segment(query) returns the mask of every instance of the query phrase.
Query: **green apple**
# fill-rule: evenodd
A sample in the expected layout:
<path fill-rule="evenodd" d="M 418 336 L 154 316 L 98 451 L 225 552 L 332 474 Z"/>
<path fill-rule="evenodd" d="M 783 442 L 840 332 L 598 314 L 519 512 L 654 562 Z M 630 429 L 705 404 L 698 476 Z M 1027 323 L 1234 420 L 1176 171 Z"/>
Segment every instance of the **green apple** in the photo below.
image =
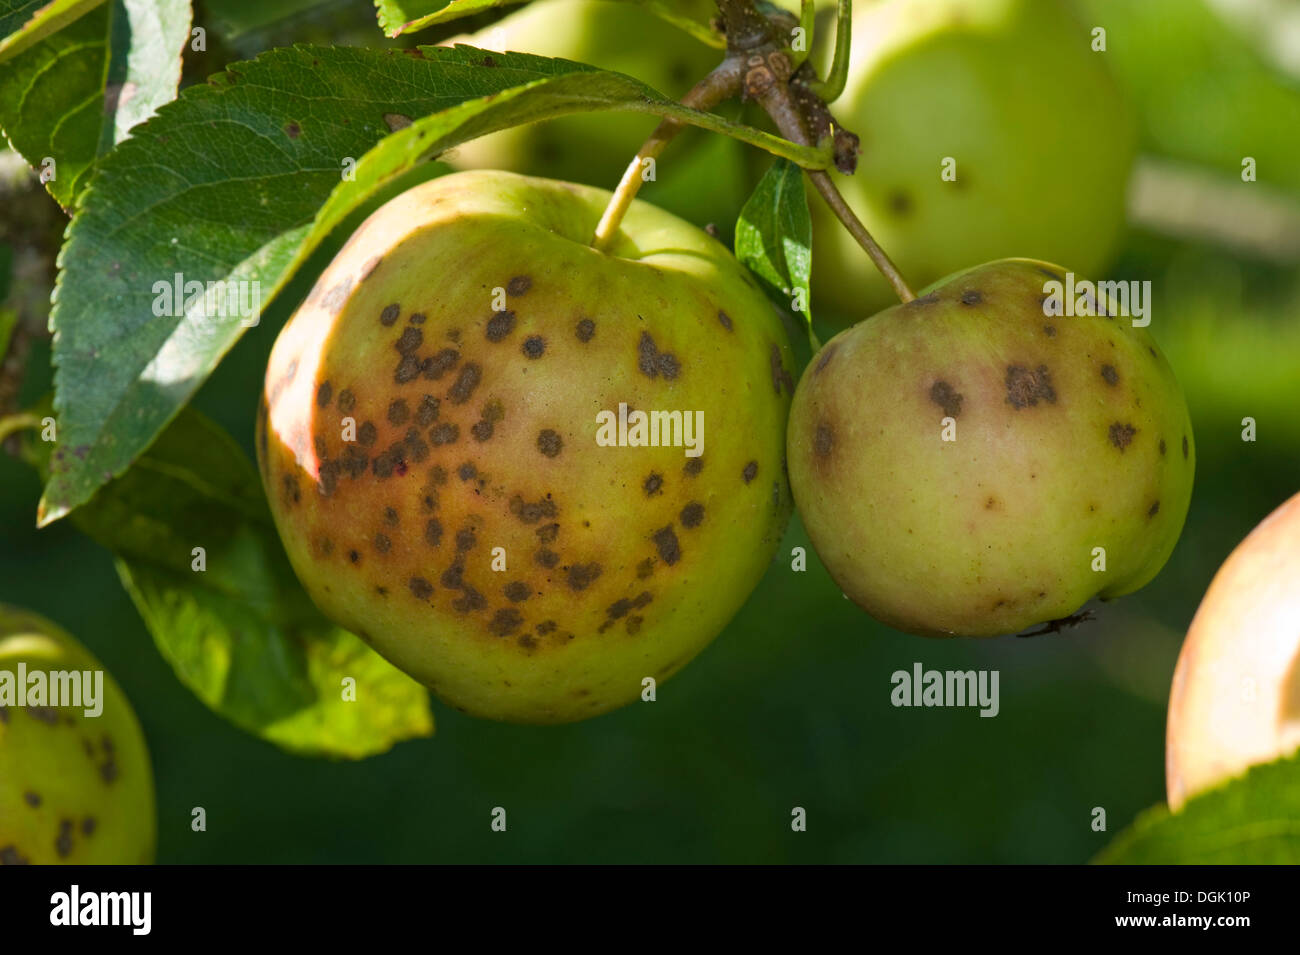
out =
<path fill-rule="evenodd" d="M 856 5 L 849 81 L 842 98 L 831 106 L 840 120 L 863 139 L 857 174 L 835 178 L 844 196 L 914 288 L 927 285 L 971 263 L 1030 254 L 1069 263 L 1087 276 L 1102 273 L 1124 226 L 1126 186 L 1136 147 L 1133 119 L 1107 69 L 1107 53 L 1093 51 L 1091 33 L 1057 0 L 887 0 Z M 842 323 L 889 304 L 891 292 L 862 251 L 821 202 L 814 202 L 814 303 Z"/>
<path fill-rule="evenodd" d="M 0 864 L 143 864 L 153 862 L 156 840 L 154 789 L 149 757 L 141 728 L 121 688 L 84 647 L 48 620 L 0 603 Z M 54 687 L 71 687 L 74 672 L 77 686 L 92 691 L 72 700 L 51 694 Z"/>
<path fill-rule="evenodd" d="M 1181 651 L 1173 679 L 1167 723 L 1167 785 L 1169 805 L 1177 811 L 1188 798 L 1243 773 L 1249 766 L 1285 757 L 1300 748 L 1300 576 L 1300 494 L 1296 494 L 1260 523 L 1230 555 L 1213 579 L 1195 615 Z"/>
<path fill-rule="evenodd" d="M 719 632 L 755 587 L 778 544 L 792 504 L 783 471 L 784 429 L 793 384 L 791 355 L 781 321 L 746 271 L 708 234 L 648 204 L 634 201 L 608 253 L 587 244 L 611 194 L 594 188 L 494 171 L 453 173 L 413 188 L 380 208 L 359 228 L 279 335 L 269 360 L 258 438 L 259 461 L 277 525 L 291 562 L 318 606 L 448 703 L 476 716 L 521 722 L 565 722 L 599 714 L 640 697 L 647 679 L 660 681 L 679 670 Z M 641 415 L 662 426 L 658 443 L 635 427 Z"/>
<path fill-rule="evenodd" d="M 1194 462 L 1191 426 L 1182 392 L 1150 335 L 1103 296 L 1105 316 L 1056 315 L 1065 269 L 1034 260 L 1007 260 L 979 266 L 945 279 L 907 305 L 895 306 L 833 337 L 807 367 L 795 395 L 788 437 L 789 473 L 795 500 L 816 550 L 843 592 L 883 623 L 914 634 L 992 636 L 1067 617 L 1093 596 L 1115 597 L 1143 587 L 1165 563 L 1179 536 L 1190 500 Z"/>
<path fill-rule="evenodd" d="M 720 63 L 723 54 L 635 4 L 602 0 L 537 0 L 480 32 L 447 40 L 446 45 L 464 43 L 499 52 L 512 51 L 572 60 L 631 75 L 668 96 L 679 98 Z M 458 169 L 498 169 L 613 188 L 660 118 L 642 113 L 601 110 L 505 130 L 463 144 L 443 158 Z M 743 145 L 727 137 L 697 130 L 685 130 L 656 162 L 655 179 L 642 185 L 641 197 L 694 223 L 729 228 L 745 201 L 747 176 Z"/>

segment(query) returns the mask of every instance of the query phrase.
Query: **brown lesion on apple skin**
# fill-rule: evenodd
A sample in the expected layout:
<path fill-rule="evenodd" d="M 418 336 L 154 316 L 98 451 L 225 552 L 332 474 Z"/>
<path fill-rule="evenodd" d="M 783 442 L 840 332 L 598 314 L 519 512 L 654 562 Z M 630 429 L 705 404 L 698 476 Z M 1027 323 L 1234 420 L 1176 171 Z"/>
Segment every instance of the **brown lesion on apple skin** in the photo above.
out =
<path fill-rule="evenodd" d="M 1050 370 L 1046 365 L 1040 364 L 1033 369 L 1023 365 L 1008 365 L 1005 378 L 1006 392 L 1006 402 L 1017 410 L 1038 405 L 1040 401 L 1049 404 L 1055 404 L 1058 397 L 1053 384 Z"/>
<path fill-rule="evenodd" d="M 955 390 L 949 382 L 942 380 L 936 380 L 929 390 L 929 399 L 939 406 L 946 417 L 959 417 L 961 412 L 963 396 Z"/>
<path fill-rule="evenodd" d="M 1109 442 L 1121 452 L 1125 451 L 1139 430 L 1127 423 L 1115 422 L 1109 426 L 1108 433 Z"/>

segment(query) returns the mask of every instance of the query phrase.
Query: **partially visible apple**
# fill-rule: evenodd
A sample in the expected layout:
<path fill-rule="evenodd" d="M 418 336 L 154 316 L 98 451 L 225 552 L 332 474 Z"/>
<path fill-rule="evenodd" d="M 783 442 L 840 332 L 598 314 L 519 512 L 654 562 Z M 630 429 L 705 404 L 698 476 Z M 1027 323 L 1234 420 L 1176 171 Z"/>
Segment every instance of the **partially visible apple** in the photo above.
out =
<path fill-rule="evenodd" d="M 1281 758 L 1300 749 L 1300 497 L 1297 493 L 1251 531 L 1220 568 L 1200 604 L 1182 648 L 1173 679 L 1168 716 L 1166 758 L 1167 790 L 1170 807 L 1177 810 L 1188 798 L 1244 772 L 1249 766 Z"/>
<path fill-rule="evenodd" d="M 85 648 L 59 627 L 35 614 L 0 604 L 0 864 L 140 864 L 153 862 L 156 837 L 153 777 L 142 730 L 121 688 Z M 87 706 L 55 706 L 48 694 L 51 672 L 70 675 L 73 671 L 103 674 L 99 715 L 86 715 Z M 17 705 L 18 675 L 26 676 L 25 705 Z M 48 693 L 43 699 L 32 696 L 38 682 L 44 682 Z"/>
<path fill-rule="evenodd" d="M 924 286 L 973 262 L 1028 255 L 1069 264 L 1083 275 L 1098 276 L 1115 248 L 1124 224 L 1127 180 L 1136 149 L 1133 118 L 1107 68 L 1107 54 L 1092 49 L 1093 37 L 1060 0 L 888 0 L 855 5 L 849 85 L 832 108 L 846 127 L 861 136 L 862 150 L 856 175 L 836 178 L 842 193 L 914 288 Z M 812 202 L 815 223 L 813 301 L 829 319 L 849 321 L 888 305 L 892 293 L 856 243 L 820 202 Z"/>

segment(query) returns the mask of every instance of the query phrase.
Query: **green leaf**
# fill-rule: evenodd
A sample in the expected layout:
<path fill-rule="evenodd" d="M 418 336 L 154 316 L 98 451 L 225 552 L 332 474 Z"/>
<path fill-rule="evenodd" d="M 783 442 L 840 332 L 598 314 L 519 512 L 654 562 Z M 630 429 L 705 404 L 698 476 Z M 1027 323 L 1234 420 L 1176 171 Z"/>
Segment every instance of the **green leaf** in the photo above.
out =
<path fill-rule="evenodd" d="M 54 462 L 38 515 L 42 526 L 86 502 L 102 483 L 122 473 L 196 391 L 227 351 L 337 223 L 385 184 L 459 142 L 516 124 L 597 109 L 620 109 L 676 118 L 720 132 L 821 169 L 830 163 L 828 150 L 809 149 L 677 104 L 629 77 L 565 61 L 519 54 L 496 54 L 460 45 L 452 49 L 425 47 L 411 54 L 355 48 L 298 47 L 273 51 L 185 91 L 99 163 L 64 246 L 52 320 L 61 447 L 68 451 Z M 178 275 L 183 283 L 235 283 L 246 307 L 204 311 L 202 300 L 176 312 L 170 290 Z"/>
<path fill-rule="evenodd" d="M 429 27 L 501 7 L 518 5 L 521 0 L 376 0 L 379 25 L 389 37 L 416 32 Z M 635 3 L 707 44 L 719 49 L 725 49 L 725 39 L 711 26 L 716 9 L 711 0 L 610 0 L 614 2 Z"/>
<path fill-rule="evenodd" d="M 1189 800 L 1179 812 L 1171 814 L 1167 806 L 1159 806 L 1146 811 L 1093 861 L 1104 864 L 1300 864 L 1300 752 L 1289 758 L 1251 768 L 1245 775 Z"/>
<path fill-rule="evenodd" d="M 154 113 L 157 107 L 175 97 L 181 74 L 181 50 L 190 34 L 190 6 L 187 0 L 113 0 L 27 49 L 0 71 L 0 126 L 29 164 L 40 171 L 47 190 L 66 210 L 73 208 L 96 160 L 128 135 L 131 129 Z"/>
<path fill-rule="evenodd" d="M 47 36 L 63 28 L 99 5 L 104 0 L 0 0 L 0 64 L 22 52 Z"/>
<path fill-rule="evenodd" d="M 235 441 L 214 422 L 186 409 L 126 474 L 104 487 L 73 519 L 77 527 L 116 556 L 119 575 L 159 648 L 184 684 L 212 709 L 240 727 L 287 750 L 304 754 L 359 758 L 388 750 L 397 741 L 433 733 L 427 692 L 349 632 L 332 624 L 319 613 L 298 583 L 277 536 L 256 471 Z M 26 457 L 42 471 L 49 464 L 50 448 L 32 436 L 25 446 Z M 344 679 L 355 680 L 355 702 L 343 699 Z M 204 569 L 195 569 L 196 548 L 202 548 Z"/>
<path fill-rule="evenodd" d="M 737 259 L 751 269 L 760 280 L 772 298 L 784 307 L 799 311 L 811 324 L 810 293 L 812 227 L 801 169 L 789 160 L 778 159 L 767 171 L 742 210 L 736 228 L 735 251 Z"/>

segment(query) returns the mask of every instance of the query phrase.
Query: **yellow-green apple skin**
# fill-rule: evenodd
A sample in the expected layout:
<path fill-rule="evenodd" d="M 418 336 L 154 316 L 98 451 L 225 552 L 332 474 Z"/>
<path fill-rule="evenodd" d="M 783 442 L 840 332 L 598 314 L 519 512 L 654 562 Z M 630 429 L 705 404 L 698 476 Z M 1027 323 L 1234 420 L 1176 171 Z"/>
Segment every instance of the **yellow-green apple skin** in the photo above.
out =
<path fill-rule="evenodd" d="M 810 362 L 795 393 L 788 436 L 789 475 L 797 506 L 820 558 L 845 594 L 877 619 L 900 630 L 927 636 L 995 636 L 1068 616 L 1093 596 L 1114 597 L 1139 589 L 1161 569 L 1176 543 L 1189 505 L 1194 467 L 1192 432 L 1183 394 L 1151 335 L 1126 317 L 1071 317 L 1045 315 L 1046 283 L 1062 279 L 1065 269 L 1034 260 L 1004 260 L 969 269 L 833 337 Z"/>
<path fill-rule="evenodd" d="M 25 673 L 32 688 L 31 674 L 58 671 L 103 672 L 101 710 L 98 716 L 86 716 L 86 706 L 0 704 L 0 864 L 145 864 L 153 862 L 156 842 L 155 796 L 151 765 L 142 730 L 121 688 L 84 647 L 51 622 L 33 614 L 0 603 L 0 677 L 14 689 L 20 673 Z"/>
<path fill-rule="evenodd" d="M 450 704 L 473 715 L 515 722 L 552 723 L 591 717 L 641 697 L 646 678 L 661 682 L 698 654 L 741 606 L 770 562 L 792 507 L 783 467 L 785 421 L 793 388 L 791 353 L 778 316 L 732 255 L 704 232 L 646 203 L 633 203 L 608 253 L 587 244 L 610 194 L 594 188 L 500 172 L 459 172 L 413 188 L 382 207 L 359 228 L 282 331 L 269 359 L 258 439 L 260 466 L 281 537 L 298 576 L 321 609 Z M 702 413 L 702 455 L 690 457 L 683 446 L 608 446 L 598 442 L 601 413 L 618 415 L 621 402 L 632 411 Z"/>
<path fill-rule="evenodd" d="M 604 0 L 537 0 L 479 32 L 446 40 L 446 45 L 464 43 L 499 52 L 512 51 L 578 61 L 629 75 L 670 97 L 679 98 L 722 61 L 723 51 L 710 47 L 638 5 Z M 459 146 L 442 158 L 459 169 L 498 169 L 613 188 L 660 118 L 643 112 L 600 111 L 572 115 L 490 134 Z M 688 129 L 657 159 L 654 180 L 643 183 L 641 197 L 699 225 L 729 226 L 746 199 L 745 147 L 728 137 Z"/>
<path fill-rule="evenodd" d="M 1123 232 L 1127 183 L 1136 147 L 1134 120 L 1086 26 L 1076 21 L 1060 0 L 887 0 L 856 5 L 849 79 L 845 92 L 832 106 L 839 121 L 862 138 L 857 174 L 835 178 L 846 199 L 914 287 L 925 286 L 974 262 L 1029 255 L 1068 263 L 1085 275 L 1100 276 Z M 821 202 L 814 202 L 814 304 L 840 324 L 887 305 L 892 294 L 859 247 Z M 943 178 L 948 159 L 954 179 Z"/>
<path fill-rule="evenodd" d="M 1180 653 L 1173 680 L 1168 713 L 1166 762 L 1168 802 L 1175 811 L 1189 798 L 1243 773 L 1249 766 L 1285 757 L 1300 748 L 1300 493 L 1283 504 L 1252 531 L 1219 569 L 1199 606 Z"/>

